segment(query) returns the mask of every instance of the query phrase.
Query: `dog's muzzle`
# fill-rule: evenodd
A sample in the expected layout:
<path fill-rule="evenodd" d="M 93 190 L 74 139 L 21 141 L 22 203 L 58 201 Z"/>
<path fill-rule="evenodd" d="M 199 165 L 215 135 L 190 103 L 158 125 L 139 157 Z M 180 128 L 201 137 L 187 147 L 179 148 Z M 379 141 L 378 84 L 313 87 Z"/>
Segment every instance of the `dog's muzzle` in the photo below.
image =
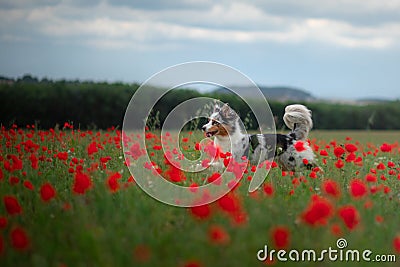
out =
<path fill-rule="evenodd" d="M 217 131 L 207 131 L 207 126 L 203 126 L 202 128 L 203 129 L 201 130 L 205 132 L 205 136 L 208 138 L 212 137 L 213 136 L 219 132 Z"/>

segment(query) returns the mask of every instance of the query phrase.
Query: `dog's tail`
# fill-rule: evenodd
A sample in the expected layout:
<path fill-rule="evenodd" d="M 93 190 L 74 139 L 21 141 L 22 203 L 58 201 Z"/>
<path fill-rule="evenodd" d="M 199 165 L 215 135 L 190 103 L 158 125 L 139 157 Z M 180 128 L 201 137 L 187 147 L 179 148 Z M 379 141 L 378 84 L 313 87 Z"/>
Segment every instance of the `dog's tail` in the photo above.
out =
<path fill-rule="evenodd" d="M 308 137 L 310 131 L 313 126 L 313 124 L 311 116 L 312 112 L 308 108 L 303 105 L 297 104 L 289 105 L 285 107 L 285 113 L 283 119 L 288 128 L 292 130 L 291 136 L 292 134 L 295 140 L 301 140 L 305 141 Z"/>

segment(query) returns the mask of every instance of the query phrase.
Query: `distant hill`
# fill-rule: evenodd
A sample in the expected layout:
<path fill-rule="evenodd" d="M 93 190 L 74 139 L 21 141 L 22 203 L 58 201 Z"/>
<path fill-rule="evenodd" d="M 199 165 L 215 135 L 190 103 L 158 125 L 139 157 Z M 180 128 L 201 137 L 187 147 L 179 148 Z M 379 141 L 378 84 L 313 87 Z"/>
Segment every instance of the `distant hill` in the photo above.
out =
<path fill-rule="evenodd" d="M 312 94 L 301 89 L 291 87 L 283 86 L 275 86 L 271 87 L 263 86 L 258 86 L 263 94 L 268 100 L 285 101 L 312 101 L 317 100 Z M 240 95 L 248 97 L 252 96 L 250 91 L 248 87 L 240 87 L 232 86 L 231 88 L 236 89 Z M 225 88 L 221 87 L 214 90 L 213 93 L 220 94 L 231 94 L 232 92 Z"/>

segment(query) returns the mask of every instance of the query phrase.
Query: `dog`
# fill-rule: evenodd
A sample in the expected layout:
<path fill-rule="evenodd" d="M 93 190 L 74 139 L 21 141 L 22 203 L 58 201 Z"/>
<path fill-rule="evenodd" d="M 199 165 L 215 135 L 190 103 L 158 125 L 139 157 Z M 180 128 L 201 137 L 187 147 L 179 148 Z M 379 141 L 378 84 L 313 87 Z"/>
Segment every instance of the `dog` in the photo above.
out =
<path fill-rule="evenodd" d="M 222 107 L 216 104 L 213 112 L 210 116 L 207 124 L 202 126 L 205 136 L 209 138 L 214 137 L 214 145 L 219 148 L 224 152 L 231 152 L 233 157 L 236 161 L 240 161 L 244 156 L 252 162 L 256 164 L 263 161 L 275 158 L 276 163 L 280 166 L 283 171 L 295 171 L 304 167 L 310 169 L 317 166 L 314 153 L 309 145 L 307 140 L 309 133 L 313 126 L 312 113 L 305 105 L 295 104 L 286 106 L 283 118 L 286 125 L 291 131 L 287 134 L 244 134 L 244 128 L 238 114 L 225 103 Z"/>

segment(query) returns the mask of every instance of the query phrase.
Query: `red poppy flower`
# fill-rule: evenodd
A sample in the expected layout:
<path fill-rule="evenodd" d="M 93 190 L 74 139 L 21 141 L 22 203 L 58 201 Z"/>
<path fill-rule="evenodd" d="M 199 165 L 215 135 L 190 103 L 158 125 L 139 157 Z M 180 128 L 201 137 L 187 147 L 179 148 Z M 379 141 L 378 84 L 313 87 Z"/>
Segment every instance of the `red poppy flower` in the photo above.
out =
<path fill-rule="evenodd" d="M 384 170 L 386 167 L 383 163 L 379 163 L 377 166 L 377 169 L 380 170 Z"/>
<path fill-rule="evenodd" d="M 189 187 L 189 190 L 193 193 L 197 192 L 199 185 L 197 183 L 193 182 Z"/>
<path fill-rule="evenodd" d="M 12 176 L 9 178 L 9 181 L 10 185 L 15 185 L 19 183 L 20 179 L 18 177 Z"/>
<path fill-rule="evenodd" d="M 335 181 L 331 180 L 327 180 L 322 183 L 322 189 L 326 194 L 337 198 L 338 197 L 340 197 L 340 193 L 341 194 L 339 186 Z"/>
<path fill-rule="evenodd" d="M 255 172 L 257 171 L 257 166 L 253 165 L 251 165 L 250 171 L 254 173 Z"/>
<path fill-rule="evenodd" d="M 208 233 L 209 239 L 211 243 L 220 245 L 224 245 L 230 242 L 230 237 L 223 227 L 217 225 L 213 225 L 209 228 Z"/>
<path fill-rule="evenodd" d="M 50 183 L 46 183 L 41 186 L 40 191 L 41 198 L 44 202 L 48 202 L 53 198 L 56 196 L 56 192 L 52 185 Z"/>
<path fill-rule="evenodd" d="M 23 183 L 23 186 L 28 189 L 30 190 L 34 190 L 34 186 L 33 185 L 29 180 L 25 180 Z"/>
<path fill-rule="evenodd" d="M 360 220 L 360 216 L 356 208 L 352 205 L 344 205 L 346 206 L 342 206 L 338 211 L 339 216 L 345 224 L 348 229 L 351 230 L 355 229 L 355 227 L 359 224 Z"/>
<path fill-rule="evenodd" d="M 394 250 L 398 253 L 400 253 L 400 235 L 396 236 L 393 240 L 393 246 Z"/>
<path fill-rule="evenodd" d="M 274 247 L 277 249 L 283 249 L 288 247 L 290 242 L 290 233 L 288 228 L 284 226 L 278 226 L 274 228 L 273 228 L 271 232 L 272 239 L 274 244 Z"/>
<path fill-rule="evenodd" d="M 78 158 L 74 157 L 73 157 L 71 161 L 73 162 L 71 163 L 78 164 L 79 162 Z"/>
<path fill-rule="evenodd" d="M 356 157 L 355 153 L 351 152 L 353 153 L 349 153 L 346 158 L 346 162 L 351 162 L 355 161 Z"/>
<path fill-rule="evenodd" d="M 36 155 L 32 153 L 29 157 L 29 159 L 31 162 L 31 167 L 34 169 L 38 169 L 38 164 L 39 160 Z"/>
<path fill-rule="evenodd" d="M 162 146 L 160 145 L 154 145 L 153 148 L 155 150 L 161 150 L 162 148 Z"/>
<path fill-rule="evenodd" d="M 311 225 L 311 226 L 324 225 L 328 222 L 329 218 L 333 215 L 333 207 L 332 205 L 329 201 L 324 198 L 314 195 L 311 202 L 304 212 L 301 214 L 301 218 L 307 223 Z"/>
<path fill-rule="evenodd" d="M 392 148 L 391 145 L 387 144 L 388 143 L 383 143 L 380 148 L 381 151 L 384 152 L 391 152 Z"/>
<path fill-rule="evenodd" d="M 382 223 L 384 220 L 384 218 L 380 215 L 376 215 L 375 217 L 375 221 L 378 223 Z"/>
<path fill-rule="evenodd" d="M 344 162 L 340 159 L 338 159 L 335 163 L 336 168 L 340 169 L 344 167 Z"/>
<path fill-rule="evenodd" d="M 217 202 L 220 208 L 224 211 L 230 213 L 234 213 L 240 210 L 240 205 L 239 201 L 235 196 L 234 194 L 230 193 L 228 193 L 219 199 Z"/>
<path fill-rule="evenodd" d="M 4 229 L 7 225 L 7 218 L 5 217 L 0 217 L 0 229 Z"/>
<path fill-rule="evenodd" d="M 204 159 L 203 159 L 201 164 L 203 168 L 207 168 L 210 164 L 211 160 L 210 162 L 210 159 L 206 158 Z"/>
<path fill-rule="evenodd" d="M 11 245 L 12 245 L 14 249 L 21 251 L 26 250 L 29 246 L 30 241 L 24 229 L 20 228 L 21 227 L 17 227 L 13 229 L 10 234 L 11 238 Z"/>
<path fill-rule="evenodd" d="M 230 172 L 231 172 L 235 175 L 236 179 L 240 179 L 242 178 L 244 173 L 246 173 L 247 163 L 246 161 L 240 163 L 232 159 L 230 162 L 228 168 L 227 166 L 227 171 Z"/>
<path fill-rule="evenodd" d="M 115 172 L 108 177 L 107 181 L 107 185 L 110 191 L 113 193 L 117 192 L 120 187 L 118 181 L 122 176 L 119 172 Z"/>
<path fill-rule="evenodd" d="M 391 188 L 387 186 L 384 186 L 384 193 L 387 194 L 391 192 Z"/>
<path fill-rule="evenodd" d="M 368 191 L 367 192 L 367 187 L 363 181 L 359 179 L 353 179 L 350 183 L 350 191 L 351 195 L 355 198 L 360 198 L 366 195 Z"/>
<path fill-rule="evenodd" d="M 11 159 L 11 163 L 10 161 L 4 161 L 4 167 L 7 171 L 12 172 L 16 170 L 21 170 L 23 167 L 23 161 L 20 159 L 15 155 L 9 155 L 8 154 L 7 159 Z"/>
<path fill-rule="evenodd" d="M 196 143 L 195 146 L 195 150 L 199 150 L 197 151 L 201 150 L 201 146 L 200 143 Z"/>
<path fill-rule="evenodd" d="M 334 148 L 334 152 L 335 156 L 339 158 L 340 157 L 345 153 L 345 149 L 343 147 L 339 146 Z"/>
<path fill-rule="evenodd" d="M 370 187 L 370 192 L 373 194 L 377 193 L 380 189 L 382 189 L 381 185 L 379 186 L 373 185 L 371 186 Z"/>
<path fill-rule="evenodd" d="M 242 211 L 239 211 L 231 214 L 232 221 L 234 224 L 239 226 L 244 224 L 248 221 L 248 217 L 247 213 L 246 213 Z"/>
<path fill-rule="evenodd" d="M 68 153 L 66 152 L 60 152 L 57 154 L 57 158 L 60 160 L 64 160 L 63 161 L 68 159 Z"/>
<path fill-rule="evenodd" d="M 224 158 L 223 161 L 224 166 L 227 167 L 228 167 L 229 163 L 230 165 L 231 159 L 232 158 Z"/>
<path fill-rule="evenodd" d="M 309 177 L 314 179 L 317 178 L 317 173 L 314 171 L 312 171 L 309 175 Z"/>
<path fill-rule="evenodd" d="M 365 180 L 368 182 L 377 182 L 377 178 L 376 175 L 371 174 L 367 174 L 365 177 Z"/>
<path fill-rule="evenodd" d="M 132 144 L 132 145 L 127 153 L 129 155 L 134 159 L 136 160 L 140 157 L 146 154 L 146 153 L 145 149 L 141 149 L 140 145 L 141 144 L 137 143 Z"/>
<path fill-rule="evenodd" d="M 165 176 L 169 177 L 169 179 L 173 182 L 181 182 L 185 180 L 186 180 L 186 178 L 183 172 L 178 168 L 171 164 L 170 163 L 168 170 L 165 171 Z"/>
<path fill-rule="evenodd" d="M 272 184 L 273 183 L 265 183 L 263 187 L 263 189 L 264 193 L 268 196 L 273 196 L 274 192 L 274 188 Z"/>
<path fill-rule="evenodd" d="M 323 149 L 323 150 L 320 151 L 320 155 L 323 156 L 328 156 L 328 152 L 327 151 Z"/>
<path fill-rule="evenodd" d="M 93 142 L 89 144 L 87 148 L 87 152 L 89 156 L 97 152 L 98 152 L 98 150 L 96 142 Z"/>
<path fill-rule="evenodd" d="M 85 194 L 87 190 L 89 190 L 92 186 L 92 182 L 88 175 L 85 174 L 80 172 L 76 172 L 74 179 L 73 190 L 74 193 L 79 194 Z"/>
<path fill-rule="evenodd" d="M 64 125 L 63 129 L 64 128 L 66 128 L 73 129 L 73 125 L 67 122 L 65 122 Z"/>
<path fill-rule="evenodd" d="M 100 158 L 100 162 L 104 164 L 111 160 L 111 157 L 109 156 L 105 156 L 107 157 L 102 157 Z"/>
<path fill-rule="evenodd" d="M 16 197 L 12 196 L 4 196 L 3 199 L 4 204 L 8 214 L 13 215 L 21 214 L 22 213 L 22 209 Z"/>
<path fill-rule="evenodd" d="M 337 224 L 333 224 L 331 227 L 331 231 L 334 235 L 339 236 L 343 235 L 342 234 L 342 231 L 340 226 Z"/>
<path fill-rule="evenodd" d="M 352 153 L 358 150 L 357 148 L 358 147 L 353 144 L 345 144 L 345 148 L 347 152 Z"/>
<path fill-rule="evenodd" d="M 296 151 L 301 152 L 307 149 L 304 147 L 304 143 L 301 141 L 297 141 L 294 145 L 294 146 L 296 150 Z"/>
<path fill-rule="evenodd" d="M 209 205 L 210 204 L 205 204 L 203 205 L 202 205 L 191 207 L 189 209 L 191 213 L 195 218 L 202 219 L 206 219 L 210 217 L 211 213 L 211 209 Z"/>
<path fill-rule="evenodd" d="M 217 147 L 212 143 L 207 143 L 205 147 L 204 148 L 204 152 L 206 152 L 209 158 L 213 158 L 212 159 L 218 156 L 219 156 L 219 154 L 217 150 Z"/>
<path fill-rule="evenodd" d="M 217 185 L 220 185 L 221 183 L 221 174 L 219 173 L 214 173 L 209 177 L 207 178 L 207 182 L 209 183 L 213 183 Z"/>
<path fill-rule="evenodd" d="M 39 148 L 40 146 L 32 141 L 33 140 L 29 139 L 26 142 L 22 143 L 24 146 L 24 150 L 27 152 L 36 152 Z"/>

